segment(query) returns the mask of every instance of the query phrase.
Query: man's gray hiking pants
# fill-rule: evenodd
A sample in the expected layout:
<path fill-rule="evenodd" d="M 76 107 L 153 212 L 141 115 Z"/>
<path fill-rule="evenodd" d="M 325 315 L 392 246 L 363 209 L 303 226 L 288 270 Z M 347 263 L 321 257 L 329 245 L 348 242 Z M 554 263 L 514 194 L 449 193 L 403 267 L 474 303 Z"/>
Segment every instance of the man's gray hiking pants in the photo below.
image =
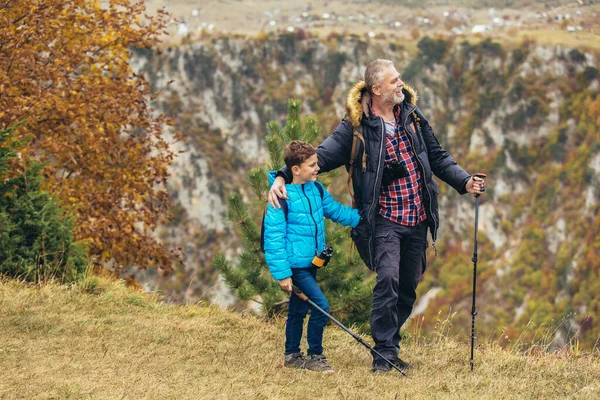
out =
<path fill-rule="evenodd" d="M 425 254 L 427 245 L 426 235 L 427 231 L 427 222 L 425 221 L 413 227 L 405 226 L 398 224 L 378 215 L 376 219 L 375 240 L 375 254 L 374 269 L 378 275 L 373 293 L 373 300 L 370 320 L 372 333 L 375 344 L 374 349 L 390 360 L 398 356 L 400 339 L 400 328 L 409 317 L 416 299 L 416 289 L 422 274 L 426 266 Z M 379 358 L 373 353 L 374 361 Z"/>

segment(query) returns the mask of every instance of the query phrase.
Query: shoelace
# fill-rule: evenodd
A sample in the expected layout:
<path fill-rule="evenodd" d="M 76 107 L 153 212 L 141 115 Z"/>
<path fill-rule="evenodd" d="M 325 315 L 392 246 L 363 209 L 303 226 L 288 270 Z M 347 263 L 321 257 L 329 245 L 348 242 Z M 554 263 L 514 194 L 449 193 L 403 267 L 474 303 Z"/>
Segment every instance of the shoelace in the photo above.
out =
<path fill-rule="evenodd" d="M 332 368 L 328 365 L 326 356 L 322 355 L 318 355 L 313 357 L 317 362 L 323 366 L 325 366 L 330 368 Z"/>

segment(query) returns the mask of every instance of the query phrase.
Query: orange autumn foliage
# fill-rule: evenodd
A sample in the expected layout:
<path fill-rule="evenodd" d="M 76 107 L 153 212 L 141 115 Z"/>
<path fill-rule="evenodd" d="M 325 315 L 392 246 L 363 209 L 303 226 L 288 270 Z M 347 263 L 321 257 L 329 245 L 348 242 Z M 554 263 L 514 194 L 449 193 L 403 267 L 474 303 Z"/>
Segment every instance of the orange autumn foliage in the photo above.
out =
<path fill-rule="evenodd" d="M 600 125 L 600 97 L 596 97 L 595 100 L 590 103 L 589 110 L 589 114 L 591 121 L 597 125 Z"/>
<path fill-rule="evenodd" d="M 153 18 L 145 15 L 144 1 L 114 0 L 101 1 L 81 0 L 0 0 L 0 128 L 5 128 L 21 120 L 27 121 L 17 132 L 18 136 L 30 138 L 29 144 L 23 151 L 24 155 L 46 161 L 46 188 L 72 209 L 77 218 L 75 239 L 86 241 L 98 265 L 153 267 L 169 271 L 177 260 L 176 256 L 158 242 L 153 234 L 157 226 L 168 219 L 169 198 L 164 185 L 168 176 L 168 168 L 175 155 L 170 147 L 171 141 L 179 139 L 177 135 L 166 136 L 165 127 L 170 123 L 150 107 L 151 96 L 148 81 L 133 72 L 129 64 L 131 48 L 148 48 L 159 42 L 169 16 L 161 10 Z"/>

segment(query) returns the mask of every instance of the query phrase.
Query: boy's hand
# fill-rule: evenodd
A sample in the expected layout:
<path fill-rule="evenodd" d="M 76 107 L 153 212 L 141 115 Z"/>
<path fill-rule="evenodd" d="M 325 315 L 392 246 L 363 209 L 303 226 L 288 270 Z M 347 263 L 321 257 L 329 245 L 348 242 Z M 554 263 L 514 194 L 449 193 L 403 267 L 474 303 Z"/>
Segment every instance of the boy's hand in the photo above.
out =
<path fill-rule="evenodd" d="M 285 291 L 291 292 L 292 290 L 292 279 L 290 278 L 286 278 L 284 279 L 279 281 L 280 288 Z"/>
<path fill-rule="evenodd" d="M 275 180 L 268 194 L 268 202 L 274 209 L 281 208 L 278 198 L 288 199 L 287 192 L 285 184 L 285 181 L 283 177 L 279 176 Z"/>

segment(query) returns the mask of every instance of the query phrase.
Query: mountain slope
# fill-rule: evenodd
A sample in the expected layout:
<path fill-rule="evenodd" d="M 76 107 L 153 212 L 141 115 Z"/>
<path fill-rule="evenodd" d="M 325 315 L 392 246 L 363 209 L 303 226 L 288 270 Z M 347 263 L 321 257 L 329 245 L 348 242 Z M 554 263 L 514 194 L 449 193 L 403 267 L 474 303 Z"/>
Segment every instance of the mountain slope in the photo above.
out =
<path fill-rule="evenodd" d="M 120 283 L 92 277 L 73 287 L 48 285 L 37 288 L 10 281 L 0 282 L 0 337 L 0 367 L 4 373 L 0 385 L 0 396 L 4 399 L 92 398 L 97 399 L 159 399 L 170 398 L 203 399 L 291 399 L 446 398 L 562 398 L 589 399 L 597 397 L 600 368 L 598 357 L 566 351 L 551 355 L 536 351 L 544 347 L 532 347 L 528 357 L 511 349 L 503 350 L 494 343 L 484 343 L 477 348 L 475 370 L 469 371 L 467 343 L 448 336 L 443 323 L 432 340 L 424 340 L 418 333 L 402 351 L 402 355 L 417 365 L 409 380 L 395 373 L 379 376 L 369 373 L 370 359 L 369 352 L 337 327 L 326 327 L 325 340 L 326 352 L 337 373 L 328 375 L 282 368 L 283 322 L 266 323 L 255 317 L 241 315 L 202 305 L 172 306 L 162 303 L 156 298 L 125 288 Z"/>
<path fill-rule="evenodd" d="M 367 61 L 377 58 L 393 59 L 403 77 L 419 94 L 419 104 L 441 142 L 467 171 L 489 173 L 489 185 L 481 205 L 479 256 L 479 309 L 485 334 L 516 339 L 530 322 L 551 324 L 568 319 L 556 336 L 559 346 L 576 337 L 588 348 L 594 347 L 600 310 L 600 267 L 598 253 L 600 177 L 598 124 L 600 113 L 598 54 L 560 46 L 543 47 L 527 40 L 515 47 L 487 40 L 472 42 L 426 37 L 417 44 L 417 53 L 411 56 L 400 41 L 365 40 L 353 35 L 332 35 L 323 41 L 300 32 L 247 39 L 222 38 L 173 47 L 160 52 L 139 52 L 134 63 L 137 70 L 147 75 L 156 89 L 163 89 L 156 105 L 174 118 L 176 125 L 190 140 L 180 148 L 187 151 L 175 164 L 170 187 L 177 217 L 160 235 L 165 242 L 184 249 L 187 268 L 173 279 L 148 279 L 149 284 L 171 293 L 174 300 L 218 293 L 210 263 L 215 250 L 225 251 L 232 259 L 240 247 L 234 228 L 226 222 L 226 195 L 237 190 L 250 199 L 245 173 L 266 160 L 265 123 L 274 120 L 283 124 L 289 98 L 301 98 L 304 116 L 312 114 L 320 121 L 324 138 L 342 118 L 346 92 L 361 76 Z M 429 301 L 417 307 L 425 314 L 425 327 L 433 328 L 438 312 L 458 311 L 454 332 L 468 334 L 471 297 L 474 201 L 441 185 L 440 201 L 441 225 L 437 257 L 428 253 L 429 266 L 418 294 Z M 344 174 L 330 187 L 339 200 L 349 203 Z M 265 205 L 255 204 L 256 219 Z"/>

